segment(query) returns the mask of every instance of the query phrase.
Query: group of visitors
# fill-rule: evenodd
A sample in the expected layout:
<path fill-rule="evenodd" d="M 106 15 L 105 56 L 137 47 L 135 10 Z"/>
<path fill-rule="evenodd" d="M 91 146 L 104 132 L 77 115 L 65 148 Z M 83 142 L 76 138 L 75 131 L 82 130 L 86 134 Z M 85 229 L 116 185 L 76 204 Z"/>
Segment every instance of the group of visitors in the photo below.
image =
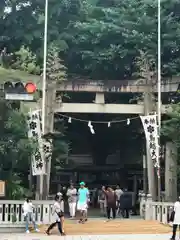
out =
<path fill-rule="evenodd" d="M 71 185 L 66 194 L 68 198 L 69 208 L 71 218 L 74 218 L 76 213 L 76 206 L 79 213 L 79 223 L 85 223 L 87 220 L 87 212 L 89 200 L 89 190 L 85 187 L 85 183 L 81 181 L 80 186 L 78 193 L 76 189 L 73 185 Z M 62 236 L 65 235 L 64 226 L 64 202 L 63 193 L 59 192 L 60 193 L 57 193 L 55 197 L 55 201 L 53 207 L 52 215 L 54 216 L 54 220 L 50 225 L 46 231 L 46 234 L 49 235 L 51 230 L 57 225 L 58 227 L 59 232 Z M 29 199 L 26 199 L 26 200 L 23 205 L 23 214 L 25 218 L 26 222 L 26 233 L 29 233 L 29 223 L 32 222 L 34 226 L 35 232 L 39 232 L 38 228 L 36 226 L 35 220 L 33 212 L 34 207 L 32 203 Z"/>
<path fill-rule="evenodd" d="M 119 185 L 117 185 L 115 191 L 113 188 L 109 187 L 105 187 L 103 186 L 101 191 L 100 191 L 98 200 L 100 204 L 101 213 L 108 218 L 108 222 L 111 218 L 111 212 L 112 214 L 112 218 L 115 219 L 117 215 L 121 214 L 124 218 L 129 218 L 129 213 L 132 208 L 132 196 L 131 194 L 126 191 L 128 190 L 123 191 L 121 190 Z"/>
<path fill-rule="evenodd" d="M 101 213 L 105 216 L 107 216 L 108 220 L 112 219 L 111 218 L 111 213 L 113 218 L 117 217 L 115 216 L 119 214 L 120 214 L 125 218 L 129 218 L 129 212 L 132 208 L 132 194 L 129 194 L 126 189 L 123 191 L 121 190 L 119 185 L 117 185 L 115 189 L 108 187 L 102 186 L 102 187 L 98 192 L 98 205 L 99 203 Z M 84 206 L 86 211 L 85 211 L 87 216 L 87 210 L 90 202 L 93 201 L 93 198 L 90 199 L 90 193 L 88 189 L 84 186 L 84 182 L 80 182 L 80 188 L 77 192 L 77 190 L 72 184 L 67 190 L 64 194 L 68 198 L 67 201 L 68 201 L 70 218 L 73 220 L 76 214 L 76 210 L 78 211 L 84 209 L 81 205 L 80 207 L 80 202 L 82 202 L 86 203 Z M 84 221 L 87 221 L 87 217 L 86 220 Z M 80 221 L 81 223 L 81 218 Z"/>
<path fill-rule="evenodd" d="M 90 195 L 89 191 L 84 182 L 80 182 L 80 186 L 78 190 L 77 190 L 72 183 L 66 192 L 65 189 L 64 190 L 56 194 L 52 213 L 54 217 L 52 224 L 51 223 L 47 230 L 45 234 L 49 235 L 51 230 L 57 225 L 59 231 L 61 235 L 65 235 L 64 228 L 64 202 L 66 198 L 68 202 L 70 218 L 73 219 L 78 216 L 78 222 L 83 224 L 87 221 L 87 217 L 88 209 L 90 201 Z M 103 214 L 107 216 L 109 222 L 111 218 L 115 219 L 117 214 L 122 213 L 123 217 L 128 218 L 129 216 L 129 211 L 132 207 L 132 197 L 128 193 L 121 190 L 119 186 L 116 186 L 116 189 L 114 190 L 110 187 L 103 186 L 99 192 L 98 200 L 100 205 L 101 211 L 103 211 Z M 26 199 L 23 208 L 26 221 L 26 233 L 30 233 L 28 228 L 30 220 L 34 224 L 34 228 L 37 232 L 39 231 L 36 226 L 34 217 L 33 212 L 33 208 L 32 202 L 28 199 Z M 111 216 L 112 213 L 112 218 Z"/>
<path fill-rule="evenodd" d="M 77 214 L 77 212 L 79 213 L 80 211 L 79 218 L 80 216 L 79 222 L 82 223 L 83 223 L 88 220 L 87 219 L 86 214 L 87 216 L 87 210 L 89 205 L 90 199 L 90 194 L 88 188 L 86 187 L 84 182 L 80 182 L 80 186 L 78 190 L 75 188 L 73 184 L 71 184 L 69 188 L 66 191 L 66 188 L 63 188 L 62 191 L 58 193 L 61 197 L 62 209 L 64 213 L 64 204 L 66 200 L 67 199 L 69 210 L 70 219 L 74 219 Z"/>
<path fill-rule="evenodd" d="M 112 218 L 115 219 L 117 214 L 122 213 L 123 217 L 128 218 L 129 216 L 129 211 L 132 207 L 132 197 L 126 191 L 122 191 L 118 185 L 114 191 L 111 187 L 104 187 L 104 185 L 99 193 L 98 199 L 102 213 L 106 215 L 109 221 L 111 217 L 112 212 Z M 85 187 L 85 183 L 81 181 L 79 191 L 71 184 L 66 193 L 67 199 L 68 197 L 69 209 L 70 216 L 73 220 L 76 214 L 76 209 L 79 213 L 79 223 L 85 223 L 87 220 L 87 215 L 88 207 L 90 200 L 89 190 Z M 53 222 L 51 223 L 46 231 L 46 234 L 49 235 L 51 230 L 57 225 L 59 232 L 62 236 L 65 235 L 64 226 L 64 202 L 63 193 L 60 192 L 56 194 L 52 214 L 54 218 Z M 25 218 L 26 222 L 26 233 L 29 233 L 29 223 L 32 222 L 34 226 L 35 232 L 40 232 L 36 225 L 34 216 L 33 211 L 35 207 L 33 205 L 30 199 L 26 199 L 23 205 L 23 214 Z M 176 202 L 175 201 L 174 207 L 171 212 L 169 219 L 173 226 L 173 232 L 171 240 L 175 240 L 177 228 L 180 227 L 180 196 Z"/>

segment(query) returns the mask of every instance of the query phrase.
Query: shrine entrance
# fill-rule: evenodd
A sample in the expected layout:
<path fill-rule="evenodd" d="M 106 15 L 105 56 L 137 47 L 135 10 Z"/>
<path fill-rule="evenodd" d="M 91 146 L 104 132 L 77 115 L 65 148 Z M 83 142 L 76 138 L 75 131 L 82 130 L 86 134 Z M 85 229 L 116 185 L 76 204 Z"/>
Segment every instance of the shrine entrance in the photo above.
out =
<path fill-rule="evenodd" d="M 59 173 L 62 178 L 58 179 L 66 185 L 66 181 L 72 180 L 74 182 L 85 181 L 89 187 L 96 188 L 100 186 L 109 184 L 114 186 L 118 184 L 123 188 L 128 188 L 129 191 L 133 191 L 134 177 L 136 175 L 138 182 L 139 188 L 142 188 L 143 160 L 143 138 L 140 130 L 142 126 L 138 115 L 133 115 L 102 114 L 58 114 L 57 112 L 56 118 L 64 118 L 64 122 L 66 130 L 66 137 L 69 141 L 70 149 L 69 155 L 66 163 Z M 67 179 L 65 176 L 64 172 L 67 172 Z M 74 175 L 70 175 L 73 171 Z M 91 130 L 93 127 L 93 133 Z"/>

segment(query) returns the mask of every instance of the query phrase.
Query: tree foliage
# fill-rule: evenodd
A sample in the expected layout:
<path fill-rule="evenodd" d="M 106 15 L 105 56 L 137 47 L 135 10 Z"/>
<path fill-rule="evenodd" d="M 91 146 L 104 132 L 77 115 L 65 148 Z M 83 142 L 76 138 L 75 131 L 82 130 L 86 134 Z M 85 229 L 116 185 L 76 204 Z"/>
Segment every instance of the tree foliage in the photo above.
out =
<path fill-rule="evenodd" d="M 180 103 L 176 104 L 173 104 L 172 107 L 172 112 L 169 112 L 167 115 L 168 118 L 164 121 L 163 120 L 162 131 L 162 135 L 165 139 L 167 141 L 171 141 L 175 146 L 177 150 L 177 166 L 178 164 L 177 172 L 178 186 L 178 190 L 180 190 L 180 172 L 179 168 L 180 164 L 180 127 Z M 172 152 L 172 158 L 175 157 Z"/>
<path fill-rule="evenodd" d="M 56 89 L 58 84 L 60 84 L 67 79 L 66 71 L 67 69 L 64 65 L 62 60 L 61 60 L 59 56 L 58 47 L 53 43 L 48 47 L 47 66 L 47 75 L 48 85 L 53 91 L 52 90 L 53 97 L 53 101 L 55 101 L 56 95 Z M 66 165 L 67 158 L 69 149 L 68 141 L 64 139 L 65 128 L 63 122 L 60 121 L 56 124 L 58 124 L 58 129 L 55 130 L 59 132 L 58 138 L 53 139 L 53 145 L 52 164 L 52 172 L 56 171 Z M 59 96 L 60 99 L 63 96 Z"/>
<path fill-rule="evenodd" d="M 162 135 L 166 137 L 166 139 L 173 142 L 176 146 L 180 154 L 180 133 L 179 135 L 180 129 L 180 103 L 172 105 L 172 112 L 168 112 L 167 114 L 168 118 L 167 120 L 163 121 Z"/>
<path fill-rule="evenodd" d="M 18 109 L 14 109 L 15 105 L 14 107 L 12 103 L 6 103 L 2 100 L 0 103 L 2 115 L 0 121 L 1 121 L 0 128 L 0 170 L 1 180 L 5 180 L 7 185 L 6 186 L 7 190 L 6 197 L 13 199 L 18 198 L 16 199 L 22 198 L 27 191 L 27 176 L 29 169 L 30 157 L 34 149 L 34 145 L 28 138 L 27 133 L 27 129 L 26 118 L 23 113 L 19 112 Z M 24 181 L 23 188 L 20 184 Z"/>
<path fill-rule="evenodd" d="M 68 70 L 68 74 L 77 74 L 99 79 L 120 79 L 132 77 L 132 75 L 137 69 L 136 60 L 139 55 L 139 49 L 152 55 L 154 59 L 157 59 L 157 1 L 149 0 L 110 0 L 106 1 L 98 0 L 65 0 L 61 1 L 55 0 L 49 0 L 48 17 L 48 43 L 55 43 Z M 44 0 L 32 1 L 19 1 L 15 0 L 5 1 L 1 2 L 2 8 L 0 25 L 0 48 L 7 47 L 9 52 L 14 52 L 19 50 L 23 46 L 28 47 L 37 58 L 37 62 L 42 66 L 42 51 L 44 28 Z M 161 3 L 161 19 L 162 41 L 162 59 L 163 75 L 169 76 L 178 74 L 179 65 L 180 27 L 180 18 L 179 14 L 180 4 L 178 0 L 169 1 L 163 0 Z"/>
<path fill-rule="evenodd" d="M 67 68 L 64 65 L 62 61 L 59 57 L 58 47 L 53 44 L 48 48 L 47 65 L 47 72 L 48 82 L 52 85 L 54 84 L 55 89 L 56 87 L 56 85 L 61 83 L 61 82 L 66 80 L 67 78 L 66 72 Z"/>
<path fill-rule="evenodd" d="M 40 74 L 40 68 L 37 64 L 37 62 L 36 55 L 32 53 L 28 47 L 22 46 L 19 51 L 16 51 L 14 55 L 15 59 L 11 64 L 11 67 L 15 69 L 18 69 L 31 74 L 38 75 Z"/>

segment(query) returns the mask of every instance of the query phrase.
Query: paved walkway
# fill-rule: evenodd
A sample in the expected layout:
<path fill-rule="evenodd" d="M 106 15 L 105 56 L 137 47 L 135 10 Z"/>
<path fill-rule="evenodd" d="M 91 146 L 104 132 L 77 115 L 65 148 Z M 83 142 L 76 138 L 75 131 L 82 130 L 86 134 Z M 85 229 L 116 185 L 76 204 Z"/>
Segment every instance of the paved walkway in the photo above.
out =
<path fill-rule="evenodd" d="M 143 234 L 135 235 L 137 234 L 125 235 L 122 234 L 118 235 L 103 235 L 83 236 L 68 236 L 62 237 L 54 235 L 48 236 L 41 234 L 0 234 L 0 240 L 167 240 L 171 237 L 170 236 L 169 234 L 159 234 L 153 235 L 155 234 Z"/>

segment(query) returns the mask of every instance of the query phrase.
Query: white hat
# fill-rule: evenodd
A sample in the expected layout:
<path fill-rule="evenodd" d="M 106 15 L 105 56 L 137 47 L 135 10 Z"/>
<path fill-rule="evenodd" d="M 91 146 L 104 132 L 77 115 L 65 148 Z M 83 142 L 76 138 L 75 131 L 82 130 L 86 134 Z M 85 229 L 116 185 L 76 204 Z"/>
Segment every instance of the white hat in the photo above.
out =
<path fill-rule="evenodd" d="M 57 196 L 62 196 L 62 194 L 63 193 L 59 192 L 58 191 Z"/>

